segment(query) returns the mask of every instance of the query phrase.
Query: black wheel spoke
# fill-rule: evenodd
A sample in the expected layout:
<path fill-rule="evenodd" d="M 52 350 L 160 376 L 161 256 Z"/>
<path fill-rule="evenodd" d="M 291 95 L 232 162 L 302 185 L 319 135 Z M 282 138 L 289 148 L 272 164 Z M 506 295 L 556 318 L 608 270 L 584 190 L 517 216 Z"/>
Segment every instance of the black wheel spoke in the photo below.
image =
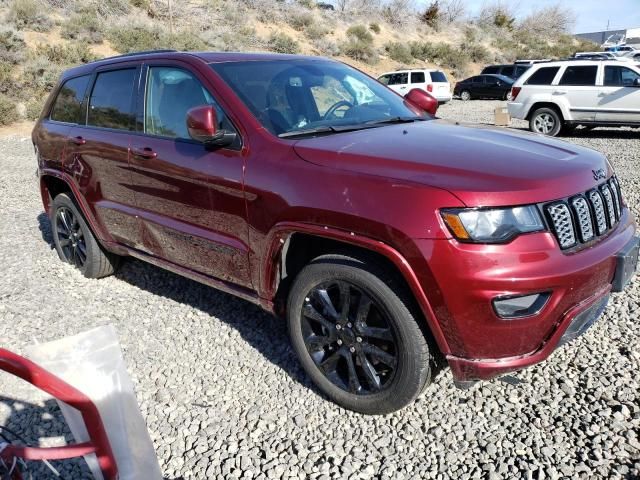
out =
<path fill-rule="evenodd" d="M 86 260 L 86 250 L 84 244 L 79 242 L 77 245 L 77 251 L 78 257 L 81 263 L 83 266 Z"/>
<path fill-rule="evenodd" d="M 395 368 L 397 362 L 395 357 L 391 355 L 383 350 L 371 344 L 363 344 L 362 348 L 364 352 L 372 358 L 377 360 L 385 364 L 390 367 Z"/>
<path fill-rule="evenodd" d="M 381 387 L 381 382 L 377 372 L 371 363 L 367 358 L 363 351 L 359 351 L 358 356 L 360 363 L 366 379 L 368 383 L 373 390 L 379 390 Z"/>
<path fill-rule="evenodd" d="M 319 363 L 318 366 L 327 374 L 335 372 L 337 365 L 339 361 L 343 355 L 342 350 L 339 350 L 332 353 Z"/>
<path fill-rule="evenodd" d="M 356 324 L 362 325 L 366 324 L 366 320 L 368 316 L 372 303 L 369 297 L 363 293 L 360 298 L 356 315 Z"/>
<path fill-rule="evenodd" d="M 335 324 L 328 320 L 319 313 L 311 304 L 307 302 L 304 307 L 303 314 L 306 318 L 310 319 L 320 324 L 328 330 L 331 331 L 335 329 Z"/>
<path fill-rule="evenodd" d="M 328 293 L 326 289 L 319 289 L 315 291 L 319 299 L 328 315 L 330 315 L 334 319 L 338 319 L 339 316 Z"/>
<path fill-rule="evenodd" d="M 347 321 L 350 307 L 351 294 L 350 291 L 350 286 L 344 282 L 339 282 L 338 286 L 340 293 L 340 300 L 341 306 L 340 317 L 340 321 L 343 323 Z"/>
<path fill-rule="evenodd" d="M 365 326 L 358 329 L 359 333 L 364 337 L 371 339 L 375 339 L 392 342 L 393 340 L 393 336 L 389 328 L 381 328 Z"/>
<path fill-rule="evenodd" d="M 332 337 L 328 336 L 314 335 L 310 335 L 305 341 L 308 348 L 314 351 L 321 350 L 325 347 L 331 344 L 334 340 Z"/>
<path fill-rule="evenodd" d="M 68 210 L 64 209 L 60 209 L 60 217 L 67 233 L 72 231 L 72 227 L 67 215 Z"/>
<path fill-rule="evenodd" d="M 362 388 L 362 387 L 358 378 L 354 360 L 352 355 L 348 354 L 345 357 L 347 365 L 348 377 L 348 381 L 349 389 L 351 393 L 358 393 Z"/>
<path fill-rule="evenodd" d="M 70 245 L 70 241 L 69 238 L 64 238 L 59 240 L 59 245 L 62 247 L 66 247 Z"/>

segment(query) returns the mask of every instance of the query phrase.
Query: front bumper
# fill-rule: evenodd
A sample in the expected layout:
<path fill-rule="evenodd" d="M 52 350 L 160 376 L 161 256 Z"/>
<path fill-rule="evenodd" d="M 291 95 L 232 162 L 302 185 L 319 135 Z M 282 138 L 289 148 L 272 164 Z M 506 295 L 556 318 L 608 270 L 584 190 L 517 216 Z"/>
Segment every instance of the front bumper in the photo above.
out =
<path fill-rule="evenodd" d="M 560 250 L 553 235 L 548 232 L 523 235 L 504 245 L 463 244 L 454 240 L 418 241 L 418 247 L 429 266 L 431 278 L 419 271 L 418 278 L 424 286 L 435 282 L 436 288 L 425 288 L 447 344 L 445 353 L 456 381 L 488 379 L 529 366 L 544 360 L 561 344 L 583 332 L 583 327 L 592 323 L 594 313 L 600 314 L 612 289 L 618 261 L 617 256 L 633 240 L 636 228 L 628 209 L 625 209 L 619 225 L 595 245 L 573 253 L 565 253 Z M 500 319 L 492 308 L 492 299 L 503 296 L 531 294 L 551 291 L 551 297 L 539 313 L 526 318 Z"/>

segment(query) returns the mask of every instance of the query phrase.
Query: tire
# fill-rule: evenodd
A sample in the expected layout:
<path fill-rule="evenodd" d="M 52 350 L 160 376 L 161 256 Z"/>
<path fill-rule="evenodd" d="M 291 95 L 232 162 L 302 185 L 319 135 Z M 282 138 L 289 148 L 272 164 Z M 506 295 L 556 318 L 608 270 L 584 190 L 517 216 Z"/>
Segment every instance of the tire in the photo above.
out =
<path fill-rule="evenodd" d="M 113 274 L 118 266 L 120 257 L 105 251 L 99 244 L 74 201 L 66 194 L 59 194 L 53 200 L 50 211 L 51 226 L 56 250 L 61 261 L 75 265 L 85 277 L 98 279 Z"/>
<path fill-rule="evenodd" d="M 511 91 L 510 90 L 504 93 L 503 100 L 507 101 L 511 101 L 512 97 Z"/>
<path fill-rule="evenodd" d="M 563 126 L 563 119 L 555 109 L 544 107 L 534 111 L 530 118 L 529 127 L 532 132 L 554 137 L 559 134 Z"/>
<path fill-rule="evenodd" d="M 464 90 L 460 93 L 460 97 L 462 101 L 468 101 L 472 99 L 472 97 L 470 91 L 466 90 Z"/>
<path fill-rule="evenodd" d="M 432 350 L 412 311 L 411 299 L 394 274 L 380 268 L 364 257 L 337 255 L 326 255 L 317 258 L 301 270 L 294 281 L 287 301 L 287 321 L 292 344 L 305 371 L 321 391 L 332 400 L 347 409 L 366 414 L 386 414 L 402 408 L 414 401 L 430 382 L 432 375 Z M 340 302 L 344 298 L 349 298 L 350 309 L 344 311 Z M 326 373 L 321 370 L 320 363 L 335 370 Z M 356 376 L 358 382 L 352 382 L 350 372 Z M 372 306 L 360 309 L 370 300 Z M 372 327 L 377 333 L 371 337 Z M 322 298 L 328 298 L 328 303 L 322 302 Z M 366 316 L 357 314 L 366 311 Z M 349 296 L 344 293 L 345 285 Z M 309 344 L 311 337 L 315 343 Z"/>

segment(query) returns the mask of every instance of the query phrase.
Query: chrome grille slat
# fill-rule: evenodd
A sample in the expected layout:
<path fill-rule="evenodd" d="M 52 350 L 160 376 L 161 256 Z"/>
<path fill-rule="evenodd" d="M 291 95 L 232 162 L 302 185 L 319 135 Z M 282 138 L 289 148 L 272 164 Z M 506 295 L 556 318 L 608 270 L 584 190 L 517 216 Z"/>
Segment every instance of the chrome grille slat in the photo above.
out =
<path fill-rule="evenodd" d="M 605 184 L 600 187 L 600 189 L 602 194 L 605 202 L 606 210 L 609 222 L 609 226 L 612 227 L 616 222 L 615 210 L 614 208 L 612 194 L 610 188 Z"/>
<path fill-rule="evenodd" d="M 588 193 L 588 196 L 594 211 L 596 222 L 598 235 L 601 235 L 605 233 L 607 229 L 607 223 L 606 216 L 604 208 L 604 203 L 602 197 L 598 191 L 593 190 Z"/>
<path fill-rule="evenodd" d="M 587 200 L 583 197 L 574 197 L 571 201 L 576 220 L 578 224 L 578 229 L 580 233 L 581 242 L 589 242 L 594 236 L 593 221 L 592 223 L 591 214 Z"/>
<path fill-rule="evenodd" d="M 565 250 L 576 246 L 582 243 L 586 243 L 606 234 L 609 230 L 614 228 L 622 215 L 622 195 L 617 178 L 613 177 L 597 188 L 575 196 L 567 200 L 550 203 L 543 207 L 561 249 Z"/>
<path fill-rule="evenodd" d="M 547 207 L 547 211 L 550 216 L 557 238 L 560 244 L 561 248 L 565 249 L 571 247 L 576 244 L 576 236 L 570 211 L 566 203 L 556 203 Z"/>
<path fill-rule="evenodd" d="M 613 201 L 616 215 L 616 217 L 619 221 L 621 214 L 621 210 L 619 190 L 616 181 L 613 177 L 609 182 L 609 186 L 612 192 Z"/>

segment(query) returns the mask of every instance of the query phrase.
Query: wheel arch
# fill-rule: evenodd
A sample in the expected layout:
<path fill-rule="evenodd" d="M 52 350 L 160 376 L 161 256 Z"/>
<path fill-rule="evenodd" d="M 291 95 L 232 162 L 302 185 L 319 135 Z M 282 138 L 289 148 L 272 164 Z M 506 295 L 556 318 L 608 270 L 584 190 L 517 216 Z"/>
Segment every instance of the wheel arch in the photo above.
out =
<path fill-rule="evenodd" d="M 270 236 L 269 247 L 261 270 L 262 296 L 273 300 L 275 313 L 284 317 L 287 294 L 296 274 L 311 260 L 319 255 L 331 253 L 358 252 L 381 262 L 399 277 L 409 292 L 417 310 L 425 318 L 424 326 L 432 337 L 441 353 L 446 355 L 450 351 L 447 341 L 428 298 L 409 262 L 394 248 L 383 242 L 353 233 L 331 228 L 304 224 L 283 223 L 277 226 Z"/>
<path fill-rule="evenodd" d="M 556 103 L 552 102 L 544 101 L 540 101 L 533 103 L 528 112 L 525 118 L 526 121 L 530 121 L 532 115 L 537 109 L 542 108 L 548 108 L 552 109 L 558 113 L 562 122 L 565 122 L 568 118 L 567 114 L 561 106 Z"/>

